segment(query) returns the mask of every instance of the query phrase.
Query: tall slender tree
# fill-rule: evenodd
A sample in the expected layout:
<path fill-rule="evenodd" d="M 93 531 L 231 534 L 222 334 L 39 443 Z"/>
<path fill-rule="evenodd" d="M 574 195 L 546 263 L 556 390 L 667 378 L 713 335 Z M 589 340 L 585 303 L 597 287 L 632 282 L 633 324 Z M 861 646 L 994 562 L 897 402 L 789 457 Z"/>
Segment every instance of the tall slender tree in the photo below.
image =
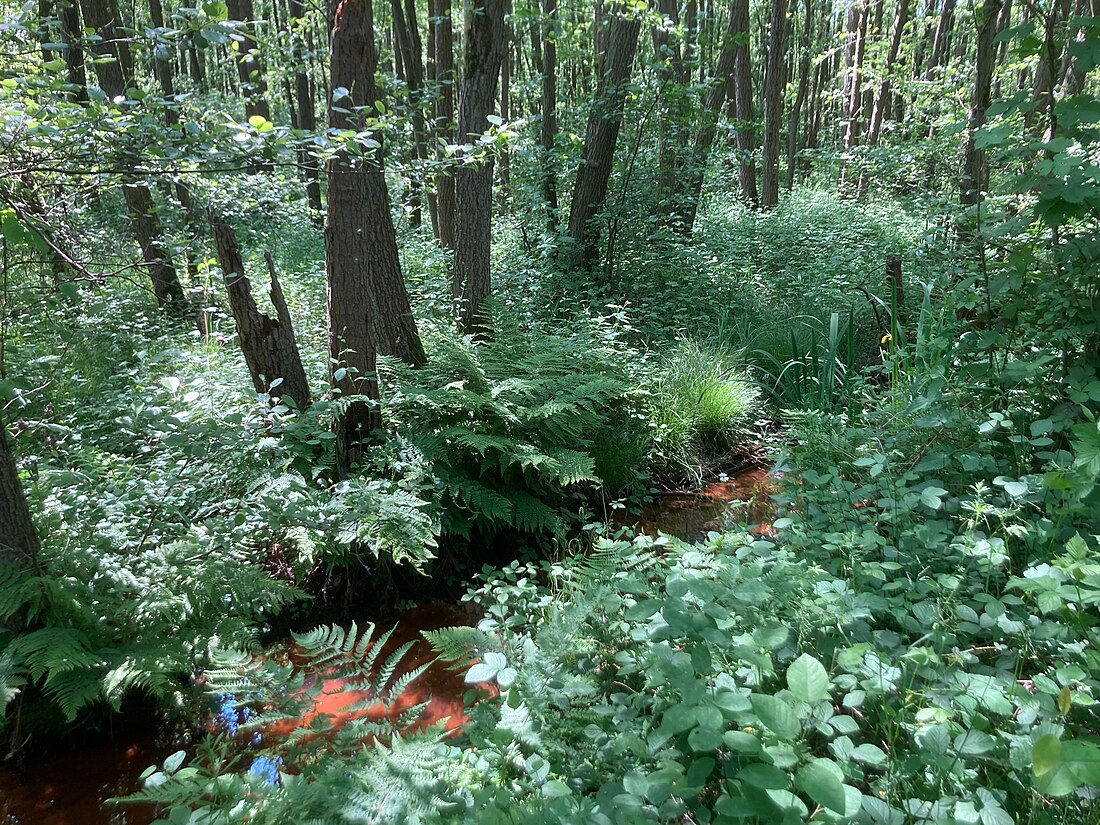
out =
<path fill-rule="evenodd" d="M 490 265 L 492 210 L 493 156 L 478 149 L 476 137 L 488 130 L 507 41 L 505 18 L 506 0 L 479 0 L 466 15 L 464 34 L 465 57 L 458 116 L 460 138 L 467 148 L 455 176 L 456 198 L 455 250 L 452 289 L 455 318 L 459 329 L 471 333 L 484 324 L 483 305 L 490 293 Z"/>
<path fill-rule="evenodd" d="M 599 235 L 594 219 L 603 206 L 606 197 L 618 135 L 621 127 L 628 83 L 636 54 L 641 23 L 637 14 L 617 2 L 611 9 L 606 39 L 607 47 L 600 60 L 598 86 L 588 117 L 583 153 L 573 192 L 568 225 L 568 233 L 574 245 L 569 257 L 572 264 L 587 267 L 595 258 Z"/>
<path fill-rule="evenodd" d="M 842 190 L 849 186 L 849 172 L 852 152 L 859 142 L 863 97 L 863 65 L 865 52 L 868 17 L 868 7 L 865 0 L 853 0 L 848 10 L 847 37 L 845 44 L 845 70 L 843 93 L 843 147 L 845 156 L 841 163 L 840 184 Z"/>
<path fill-rule="evenodd" d="M 804 17 L 799 44 L 799 55 L 797 87 L 788 122 L 788 138 L 785 186 L 789 191 L 793 186 L 797 165 L 796 160 L 799 147 L 799 132 L 802 121 L 802 111 L 810 90 L 810 71 L 813 52 L 813 12 L 815 4 L 810 0 L 802 0 Z"/>
<path fill-rule="evenodd" d="M 555 146 L 557 135 L 557 4 L 556 0 L 542 0 L 542 15 L 541 108 L 540 141 L 542 162 L 541 191 L 548 210 L 548 222 L 552 230 L 556 224 L 558 203 Z"/>
<path fill-rule="evenodd" d="M 985 0 L 975 9 L 975 22 L 977 26 L 974 85 L 968 115 L 967 130 L 964 145 L 963 169 L 960 184 L 960 202 L 964 205 L 973 205 L 979 202 L 983 191 L 988 188 L 988 166 L 984 151 L 978 148 L 976 142 L 976 134 L 986 122 L 986 113 L 989 106 L 996 48 L 994 40 L 997 28 L 997 19 L 1003 0 Z"/>
<path fill-rule="evenodd" d="M 297 112 L 297 127 L 307 133 L 316 131 L 317 123 L 314 95 L 314 84 L 310 68 L 306 60 L 307 50 L 305 40 L 301 32 L 306 16 L 306 8 L 303 0 L 287 0 L 291 33 L 291 44 L 294 61 L 294 94 Z M 307 200 L 310 207 L 319 216 L 322 208 L 319 162 L 310 154 L 308 149 L 303 148 L 299 153 L 299 162 L 305 175 Z"/>
<path fill-rule="evenodd" d="M 437 144 L 437 160 L 443 160 L 446 154 L 445 147 L 455 143 L 454 129 L 456 80 L 454 62 L 454 42 L 451 0 L 430 0 L 429 12 L 434 30 L 434 58 L 437 86 L 434 102 L 434 128 Z M 437 231 L 440 244 L 446 249 L 453 249 L 455 244 L 455 220 L 456 216 L 455 183 L 453 172 L 449 169 L 443 169 L 437 177 Z"/>
<path fill-rule="evenodd" d="M 163 233 L 151 192 L 144 182 L 130 180 L 123 183 L 122 191 L 136 238 L 141 249 L 156 299 L 161 306 L 182 314 L 187 304 L 183 289 L 169 251 L 163 240 Z M 119 35 L 119 13 L 115 0 L 82 0 L 81 5 L 85 24 L 96 32 L 100 38 L 92 47 L 98 58 L 93 64 L 100 87 L 107 97 L 114 99 L 123 98 L 132 83 L 132 61 L 127 43 Z"/>
<path fill-rule="evenodd" d="M 768 41 L 765 57 L 764 98 L 764 127 L 762 147 L 761 205 L 765 210 L 777 206 L 779 198 L 779 161 L 781 129 L 786 80 L 787 0 L 772 0 L 769 14 Z"/>
<path fill-rule="evenodd" d="M 360 395 L 377 400 L 376 354 L 393 354 L 412 364 L 423 363 L 425 354 L 416 329 L 402 275 L 380 148 L 363 149 L 355 145 L 342 148 L 328 160 L 327 216 L 325 224 L 326 294 L 331 385 L 342 396 Z M 340 0 L 335 12 L 330 44 L 331 88 L 348 90 L 346 95 L 332 101 L 328 112 L 331 128 L 363 130 L 379 98 L 375 80 L 378 61 L 371 0 Z M 362 445 L 382 423 L 377 405 L 358 400 L 348 406 L 336 425 L 338 466 L 344 472 L 361 457 Z"/>
<path fill-rule="evenodd" d="M 892 76 L 900 51 L 903 35 L 908 18 L 909 8 L 909 0 L 897 0 L 894 13 L 890 39 L 881 80 L 873 103 L 865 141 L 867 146 L 872 147 L 877 146 L 882 130 L 887 110 L 890 106 Z M 858 187 L 858 197 L 863 197 L 867 190 L 868 182 L 866 172 L 861 170 Z"/>
<path fill-rule="evenodd" d="M 736 15 L 736 21 L 733 26 L 737 33 L 734 37 L 734 69 L 732 79 L 732 94 L 727 93 L 730 105 L 729 119 L 734 122 L 739 182 L 743 201 L 754 209 L 759 203 L 754 154 L 755 138 L 755 101 L 753 96 L 750 33 L 749 0 L 733 0 L 732 10 Z"/>
<path fill-rule="evenodd" d="M 267 98 L 267 85 L 265 80 L 263 63 L 257 43 L 253 35 L 255 20 L 253 0 L 227 0 L 229 14 L 231 18 L 244 24 L 240 30 L 241 40 L 235 42 L 238 50 L 235 56 L 235 61 L 239 77 L 240 86 L 244 99 L 244 111 L 246 120 L 257 115 L 270 121 L 271 115 L 270 108 Z"/>

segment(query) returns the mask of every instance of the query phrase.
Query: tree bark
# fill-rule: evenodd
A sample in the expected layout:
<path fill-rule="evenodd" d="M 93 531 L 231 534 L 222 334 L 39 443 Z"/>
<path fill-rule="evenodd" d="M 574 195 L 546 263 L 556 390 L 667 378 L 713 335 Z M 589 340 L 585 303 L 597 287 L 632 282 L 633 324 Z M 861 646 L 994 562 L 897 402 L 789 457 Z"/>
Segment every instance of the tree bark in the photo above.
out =
<path fill-rule="evenodd" d="M 270 269 L 271 283 L 270 298 L 276 311 L 276 319 L 260 311 L 253 296 L 250 281 L 246 274 L 234 231 L 227 224 L 211 219 L 217 257 L 224 278 L 230 305 L 237 327 L 239 341 L 255 390 L 261 394 L 269 394 L 272 400 L 281 399 L 300 411 L 307 408 L 312 401 L 307 379 L 302 363 L 289 311 L 273 265 Z M 276 379 L 283 379 L 276 387 L 271 385 Z"/>
<path fill-rule="evenodd" d="M 434 104 L 434 126 L 437 143 L 437 161 L 447 157 L 444 147 L 455 143 L 454 126 L 455 104 L 454 42 L 451 0 L 429 0 L 434 7 L 432 14 L 432 24 L 435 29 L 435 64 L 438 84 Z M 443 169 L 436 179 L 438 239 L 442 248 L 453 250 L 455 245 L 456 194 L 454 172 L 450 169 Z"/>
<path fill-rule="evenodd" d="M 944 65 L 948 52 L 951 33 L 954 18 L 955 0 L 942 0 L 943 4 L 935 31 L 929 63 L 924 76 L 926 80 L 933 79 L 940 68 Z"/>
<path fill-rule="evenodd" d="M 977 204 L 982 194 L 988 187 L 988 168 L 984 151 L 977 148 L 975 142 L 976 133 L 985 123 L 989 103 L 996 50 L 994 40 L 996 34 L 998 14 L 1003 0 L 984 0 L 981 6 L 976 8 L 975 15 L 978 28 L 975 56 L 975 78 L 969 113 L 964 151 L 963 170 L 960 186 L 960 203 L 965 206 Z"/>
<path fill-rule="evenodd" d="M 685 173 L 686 180 L 682 187 L 682 197 L 679 221 L 680 230 L 686 237 L 692 233 L 706 172 L 709 156 L 716 136 L 718 120 L 725 102 L 734 68 L 737 45 L 735 41 L 740 23 L 737 10 L 738 0 L 732 0 L 725 34 L 713 76 L 704 101 L 699 127 L 694 142 L 691 160 Z"/>
<path fill-rule="evenodd" d="M 317 124 L 314 97 L 314 85 L 310 72 L 310 68 L 305 62 L 305 45 L 297 28 L 306 13 L 303 0 L 288 0 L 288 8 L 292 30 L 292 48 L 295 60 L 294 79 L 295 96 L 297 107 L 297 127 L 307 134 L 316 132 Z M 311 210 L 320 216 L 322 208 L 319 164 L 316 158 L 312 157 L 308 149 L 301 149 L 298 154 L 301 167 L 305 175 L 307 201 Z"/>
<path fill-rule="evenodd" d="M 881 133 L 886 110 L 889 105 L 891 92 L 891 77 L 900 49 L 902 38 L 908 17 L 909 0 L 897 0 L 888 50 L 884 67 L 884 74 L 874 101 L 866 135 L 866 145 L 870 147 L 877 146 Z M 866 173 L 861 170 L 858 187 L 858 195 L 861 199 L 866 193 L 868 183 Z"/>
<path fill-rule="evenodd" d="M 727 94 L 732 104 L 729 116 L 735 123 L 739 183 L 743 201 L 754 210 L 759 204 L 755 163 L 753 155 L 755 144 L 754 132 L 756 116 L 752 84 L 752 74 L 750 40 L 749 0 L 733 0 L 732 10 L 736 13 L 737 19 L 735 26 L 737 33 L 734 49 L 733 95 Z"/>
<path fill-rule="evenodd" d="M 508 123 L 512 118 L 511 88 L 513 63 L 513 45 L 514 35 L 510 25 L 505 22 L 505 36 L 504 52 L 502 57 L 500 75 L 500 116 L 503 122 Z M 511 181 L 511 173 L 510 154 L 506 145 L 500 151 L 499 172 L 499 187 L 502 203 L 510 195 Z M 512 15 L 512 0 L 505 0 L 505 21 Z"/>
<path fill-rule="evenodd" d="M 87 88 L 87 78 L 83 51 L 79 43 L 83 35 L 83 30 L 80 18 L 80 9 L 76 2 L 61 1 L 56 5 L 62 40 L 66 46 L 64 56 L 68 83 L 75 87 L 70 96 L 74 102 L 84 102 L 88 101 Z"/>
<path fill-rule="evenodd" d="M 659 93 L 663 99 L 663 109 L 658 124 L 658 219 L 664 223 L 673 223 L 679 218 L 684 168 L 689 159 L 687 137 L 691 124 L 695 119 L 693 109 L 693 92 L 689 88 L 690 78 L 687 62 L 690 56 L 690 45 L 673 33 L 680 25 L 678 0 L 658 0 L 659 11 L 663 14 L 661 22 L 653 27 L 653 39 L 659 71 Z"/>
<path fill-rule="evenodd" d="M 427 130 L 423 112 L 425 77 L 422 42 L 419 33 L 414 0 L 391 0 L 394 24 L 404 68 L 411 116 L 415 162 L 410 185 L 411 225 L 417 227 L 421 225 L 424 197 L 424 173 L 428 155 Z M 429 208 L 434 209 L 430 201 Z"/>
<path fill-rule="evenodd" d="M 251 34 L 255 19 L 253 0 L 227 0 L 230 18 L 246 24 L 239 30 L 244 39 L 237 43 L 239 50 L 235 59 L 240 85 L 244 98 L 244 111 L 246 120 L 254 116 L 261 116 L 267 120 L 271 118 L 270 108 L 266 98 L 267 86 L 264 76 L 264 68 L 257 45 Z"/>
<path fill-rule="evenodd" d="M 840 186 L 843 191 L 847 185 L 851 151 L 859 142 L 859 123 L 862 107 L 862 77 L 863 61 L 865 52 L 868 10 L 864 0 L 854 0 L 848 11 L 848 37 L 845 50 L 845 62 L 846 68 L 844 92 L 844 116 L 845 126 L 843 136 L 844 157 L 841 164 Z"/>
<path fill-rule="evenodd" d="M 578 171 L 571 204 L 568 233 L 573 242 L 570 261 L 573 265 L 584 267 L 589 265 L 596 255 L 599 232 L 593 220 L 603 206 L 612 169 L 615 148 L 622 121 L 626 95 L 626 86 L 630 78 L 640 33 L 640 20 L 633 12 L 617 4 L 611 12 L 606 51 L 595 97 L 589 112 L 582 160 Z"/>
<path fill-rule="evenodd" d="M 26 565 L 34 563 L 40 550 L 40 544 L 20 481 L 6 426 L 0 420 L 0 565 Z"/>
<path fill-rule="evenodd" d="M 542 197 L 547 206 L 549 227 L 552 231 L 557 225 L 558 198 L 557 193 L 557 167 L 555 155 L 555 144 L 558 130 L 557 119 L 557 0 L 542 0 L 543 52 L 542 66 L 540 143 L 542 155 L 542 168 L 541 187 Z"/>
<path fill-rule="evenodd" d="M 799 145 L 799 131 L 802 120 L 802 111 L 810 89 L 810 68 L 813 40 L 813 11 L 814 3 L 810 0 L 802 0 L 804 7 L 804 20 L 801 38 L 801 49 L 799 63 L 796 96 L 792 106 L 788 122 L 788 136 L 786 178 L 786 188 L 791 191 L 794 183 Z"/>
<path fill-rule="evenodd" d="M 764 129 L 762 149 L 763 159 L 761 197 L 761 208 L 768 209 L 778 205 L 779 181 L 778 161 L 780 146 L 780 134 L 786 83 L 785 73 L 787 14 L 787 0 L 772 0 L 769 18 L 769 38 L 765 64 L 764 95 Z"/>
<path fill-rule="evenodd" d="M 134 231 L 159 305 L 180 315 L 185 315 L 186 302 L 182 286 L 170 255 L 162 240 L 162 231 L 150 190 L 145 183 L 124 182 L 122 190 Z M 124 95 L 131 79 L 128 69 L 133 64 L 122 56 L 129 55 L 128 48 L 117 40 L 116 28 L 118 17 L 117 8 L 112 0 L 82 0 L 81 6 L 86 26 L 95 30 L 102 39 L 93 48 L 99 58 L 93 65 L 101 88 L 111 100 Z"/>
<path fill-rule="evenodd" d="M 459 102 L 458 125 L 460 139 L 466 146 L 455 178 L 456 198 L 455 250 L 452 289 L 455 319 L 460 330 L 469 334 L 484 326 L 483 304 L 490 294 L 490 265 L 492 209 L 493 159 L 491 153 L 479 158 L 476 138 L 489 128 L 488 116 L 492 113 L 506 45 L 505 0 L 480 0 L 466 16 L 464 37 L 465 55 L 463 79 Z"/>
<path fill-rule="evenodd" d="M 339 396 L 362 395 L 377 401 L 376 353 L 392 354 L 414 365 L 425 361 L 403 280 L 380 150 L 369 150 L 357 157 L 344 147 L 328 160 L 327 216 L 325 225 L 326 293 L 331 386 Z M 370 0 L 341 0 L 335 12 L 330 49 L 331 88 L 346 88 L 349 94 L 331 103 L 328 124 L 335 129 L 362 129 L 363 114 L 374 112 L 378 95 L 374 80 L 378 61 Z M 355 400 L 336 423 L 338 468 L 342 474 L 362 456 L 362 445 L 382 425 L 378 406 Z"/>

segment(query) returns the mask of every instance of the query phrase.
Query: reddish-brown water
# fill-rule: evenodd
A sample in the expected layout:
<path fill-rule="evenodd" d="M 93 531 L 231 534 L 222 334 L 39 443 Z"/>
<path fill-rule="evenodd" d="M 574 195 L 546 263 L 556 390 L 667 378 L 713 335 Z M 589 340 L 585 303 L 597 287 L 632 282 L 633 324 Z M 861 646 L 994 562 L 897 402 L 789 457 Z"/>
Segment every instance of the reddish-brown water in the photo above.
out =
<path fill-rule="evenodd" d="M 140 786 L 140 775 L 148 766 L 160 761 L 177 748 L 155 746 L 155 733 L 80 745 L 32 759 L 23 778 L 0 768 L 0 825 L 146 825 L 154 818 L 151 809 L 131 806 L 105 806 L 102 800 L 136 791 Z M 464 672 L 451 670 L 443 663 L 435 662 L 390 706 L 376 705 L 365 710 L 352 708 L 366 698 L 364 693 L 347 690 L 342 680 L 321 677 L 322 689 L 316 704 L 298 721 L 268 732 L 285 735 L 298 725 L 305 725 L 322 713 L 328 716 L 336 727 L 352 718 L 393 718 L 412 706 L 429 703 L 413 727 L 422 728 L 446 718 L 445 729 L 454 735 L 466 721 L 462 697 L 471 686 L 464 683 Z M 434 659 L 433 648 L 421 637 L 421 631 L 471 623 L 475 617 L 458 605 L 435 603 L 414 608 L 399 615 L 396 629 L 379 657 L 384 661 L 389 652 L 408 641 L 415 642 L 403 660 L 403 669 L 410 670 Z"/>
<path fill-rule="evenodd" d="M 24 778 L 0 768 L 0 825 L 147 825 L 153 818 L 150 809 L 106 807 L 101 800 L 138 790 L 140 773 L 176 748 L 156 746 L 154 732 L 139 736 L 121 737 L 55 751 L 31 761 Z M 691 542 L 709 533 L 747 523 L 757 535 L 772 536 L 771 479 L 765 467 L 753 465 L 724 480 L 707 484 L 698 492 L 675 492 L 662 495 L 639 516 L 620 520 L 642 532 L 670 534 Z M 428 705 L 414 727 L 425 727 L 446 718 L 446 730 L 453 735 L 467 722 L 462 698 L 470 686 L 464 683 L 463 673 L 434 662 L 391 706 L 356 707 L 367 697 L 362 692 L 350 691 L 341 680 L 318 675 L 323 688 L 313 707 L 298 721 L 270 732 L 285 734 L 297 725 L 307 724 L 320 714 L 328 715 L 336 725 L 351 718 L 394 718 L 406 709 L 426 701 Z M 403 670 L 412 669 L 435 658 L 430 645 L 421 637 L 421 631 L 472 623 L 477 617 L 456 604 L 432 603 L 404 612 L 398 617 L 396 630 L 379 659 L 407 641 L 415 642 L 403 661 Z"/>
<path fill-rule="evenodd" d="M 153 819 L 150 809 L 105 807 L 101 800 L 138 790 L 140 773 L 148 766 L 168 755 L 168 750 L 156 747 L 154 734 L 101 741 L 96 744 L 85 744 L 47 754 L 32 761 L 22 779 L 7 771 L 0 769 L 0 825 L 144 825 Z"/>
<path fill-rule="evenodd" d="M 753 533 L 767 537 L 775 535 L 771 522 L 775 506 L 770 497 L 773 477 L 763 465 L 752 465 L 723 480 L 705 484 L 699 492 L 674 492 L 661 494 L 637 517 L 624 517 L 621 521 L 641 532 L 650 533 L 662 532 L 689 541 L 703 539 L 708 532 L 728 530 L 742 524 L 748 525 Z"/>

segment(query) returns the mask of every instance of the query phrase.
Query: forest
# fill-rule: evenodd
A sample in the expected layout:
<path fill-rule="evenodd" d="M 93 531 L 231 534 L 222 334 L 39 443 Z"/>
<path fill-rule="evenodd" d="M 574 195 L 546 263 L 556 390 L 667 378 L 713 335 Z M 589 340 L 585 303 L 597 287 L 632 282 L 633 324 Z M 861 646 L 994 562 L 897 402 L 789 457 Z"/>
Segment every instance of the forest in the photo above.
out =
<path fill-rule="evenodd" d="M 0 822 L 9 825 L 302 823 L 548 825 L 799 823 L 1033 825 L 1100 821 L 1100 0 L 195 0 L 0 0 Z"/>

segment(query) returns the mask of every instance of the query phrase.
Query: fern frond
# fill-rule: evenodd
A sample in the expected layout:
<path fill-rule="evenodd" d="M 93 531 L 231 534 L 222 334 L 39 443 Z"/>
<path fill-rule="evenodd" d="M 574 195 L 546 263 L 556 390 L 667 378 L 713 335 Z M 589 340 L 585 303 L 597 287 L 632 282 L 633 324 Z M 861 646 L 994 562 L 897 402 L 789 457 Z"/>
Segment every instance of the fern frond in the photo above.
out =
<path fill-rule="evenodd" d="M 4 718 L 7 705 L 15 698 L 26 683 L 26 669 L 19 664 L 9 652 L 5 651 L 0 657 L 0 721 Z"/>
<path fill-rule="evenodd" d="M 439 661 L 457 663 L 452 669 L 464 669 L 472 659 L 479 657 L 484 650 L 499 649 L 500 639 L 494 634 L 488 633 L 477 628 L 465 626 L 455 626 L 432 631 L 420 631 L 422 635 L 439 655 Z"/>
<path fill-rule="evenodd" d="M 48 672 L 98 668 L 105 664 L 99 655 L 92 650 L 87 634 L 74 628 L 60 627 L 46 627 L 23 634 L 12 641 L 9 646 L 10 653 L 24 663 L 32 680 L 38 680 Z"/>
<path fill-rule="evenodd" d="M 477 515 L 489 521 L 508 523 L 512 516 L 512 501 L 506 496 L 476 481 L 464 479 L 457 481 L 454 486 L 459 498 Z"/>
<path fill-rule="evenodd" d="M 67 722 L 73 722 L 80 710 L 102 699 L 104 688 L 101 672 L 89 669 L 73 669 L 51 675 L 45 686 L 48 695 L 56 702 Z"/>
<path fill-rule="evenodd" d="M 546 531 L 561 532 L 565 527 L 556 511 L 535 497 L 521 493 L 513 493 L 510 497 L 512 505 L 512 521 L 515 527 L 523 531 L 532 532 Z"/>
<path fill-rule="evenodd" d="M 596 481 L 594 457 L 574 449 L 560 448 L 547 451 L 556 463 L 555 478 L 564 485 L 574 484 L 584 481 Z"/>

